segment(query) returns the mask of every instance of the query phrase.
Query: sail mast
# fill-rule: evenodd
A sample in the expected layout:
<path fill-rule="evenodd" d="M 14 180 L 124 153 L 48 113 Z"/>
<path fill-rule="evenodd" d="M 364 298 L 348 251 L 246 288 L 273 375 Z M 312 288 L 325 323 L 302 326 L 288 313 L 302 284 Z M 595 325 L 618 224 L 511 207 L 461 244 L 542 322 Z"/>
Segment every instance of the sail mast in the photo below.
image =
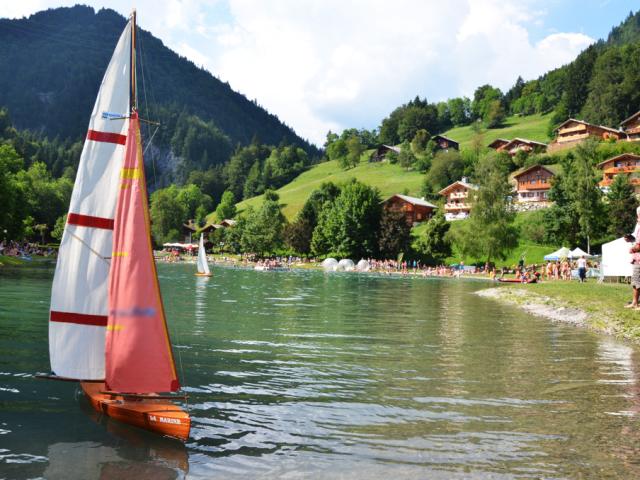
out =
<path fill-rule="evenodd" d="M 134 9 L 131 15 L 131 42 L 130 65 L 130 112 L 137 111 L 137 101 L 136 68 L 136 10 Z"/>

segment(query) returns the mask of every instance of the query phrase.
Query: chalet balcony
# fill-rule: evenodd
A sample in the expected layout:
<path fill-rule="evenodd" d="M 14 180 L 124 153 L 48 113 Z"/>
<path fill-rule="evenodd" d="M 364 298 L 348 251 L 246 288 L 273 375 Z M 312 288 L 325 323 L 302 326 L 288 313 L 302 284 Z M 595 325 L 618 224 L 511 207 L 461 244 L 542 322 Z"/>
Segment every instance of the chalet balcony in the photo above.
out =
<path fill-rule="evenodd" d="M 613 182 L 614 181 L 614 177 L 608 178 L 606 177 L 597 184 L 601 187 L 606 187 L 610 186 Z M 630 178 L 628 179 L 630 184 L 636 186 L 640 186 L 640 178 Z"/>
<path fill-rule="evenodd" d="M 584 125 L 579 125 L 574 127 L 562 129 L 559 133 L 561 134 L 559 135 L 564 135 L 572 133 L 581 132 L 586 132 L 587 127 Z"/>
<path fill-rule="evenodd" d="M 465 198 L 469 195 L 468 194 L 467 192 L 458 192 L 454 193 L 449 194 L 449 198 Z"/>
<path fill-rule="evenodd" d="M 633 173 L 640 172 L 640 166 L 636 165 L 636 166 L 613 167 L 608 168 L 603 171 L 604 174 L 608 174 L 629 173 Z"/>
<path fill-rule="evenodd" d="M 467 203 L 446 203 L 444 206 L 446 211 L 447 210 L 469 210 L 471 209 L 471 205 Z"/>
<path fill-rule="evenodd" d="M 573 135 L 561 134 L 558 136 L 557 141 L 559 143 L 578 141 L 588 138 L 590 136 L 588 132 Z"/>
<path fill-rule="evenodd" d="M 528 183 L 519 183 L 518 186 L 518 191 L 529 191 L 548 190 L 551 188 L 551 184 L 547 182 L 539 183 L 530 183 L 526 182 Z"/>

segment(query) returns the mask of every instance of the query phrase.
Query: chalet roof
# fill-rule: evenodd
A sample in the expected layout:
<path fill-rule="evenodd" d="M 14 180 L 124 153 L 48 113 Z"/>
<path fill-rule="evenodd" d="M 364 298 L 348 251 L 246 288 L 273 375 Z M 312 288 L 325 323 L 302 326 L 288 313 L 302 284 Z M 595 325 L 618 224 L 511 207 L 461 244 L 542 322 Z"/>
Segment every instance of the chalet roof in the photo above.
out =
<path fill-rule="evenodd" d="M 436 135 L 431 138 L 435 139 L 438 138 L 446 140 L 452 143 L 458 144 L 460 143 L 450 138 L 443 135 Z"/>
<path fill-rule="evenodd" d="M 513 173 L 512 178 L 516 179 L 526 173 L 537 168 L 541 168 L 547 171 L 553 175 L 557 175 L 559 167 L 558 165 L 542 165 L 538 164 L 530 167 L 527 167 Z"/>
<path fill-rule="evenodd" d="M 397 197 L 411 204 L 433 208 L 437 208 L 437 206 L 427 201 L 422 198 L 413 197 L 405 195 L 400 194 L 396 194 L 389 197 L 382 202 L 385 203 L 392 198 Z"/>
<path fill-rule="evenodd" d="M 609 158 L 598 164 L 597 165 L 599 168 L 613 161 L 623 158 L 629 158 L 629 157 L 633 158 L 637 160 L 640 159 L 640 155 L 635 154 L 631 153 L 624 153 L 619 155 Z"/>
<path fill-rule="evenodd" d="M 444 188 L 440 191 L 437 193 L 440 195 L 445 195 L 449 191 L 455 187 L 457 186 L 461 186 L 468 189 L 477 190 L 478 186 L 459 180 L 460 181 L 456 181 Z"/>
<path fill-rule="evenodd" d="M 506 139 L 502 138 L 497 138 L 488 145 L 486 146 L 489 148 L 498 148 L 503 145 L 510 143 L 510 141 Z"/>
<path fill-rule="evenodd" d="M 237 223 L 236 220 L 228 219 L 224 219 L 220 224 L 220 225 L 225 226 L 233 226 Z"/>
<path fill-rule="evenodd" d="M 621 122 L 621 127 L 625 126 L 626 124 L 631 122 L 637 118 L 639 115 L 640 117 L 640 111 L 638 111 L 626 119 Z"/>
<path fill-rule="evenodd" d="M 557 131 L 565 125 L 570 122 L 574 122 L 606 130 L 611 132 L 618 133 L 623 133 L 621 130 L 608 127 L 600 125 L 592 124 L 588 122 L 585 121 L 572 118 L 569 118 L 555 129 L 554 128 L 554 132 Z"/>
<path fill-rule="evenodd" d="M 212 230 L 216 230 L 222 228 L 224 228 L 223 225 L 210 223 L 208 224 L 207 224 L 200 229 L 201 232 L 208 232 Z"/>
<path fill-rule="evenodd" d="M 519 142 L 531 145 L 535 145 L 545 147 L 546 149 L 547 145 L 548 144 L 527 139 L 516 137 L 510 141 L 505 145 L 505 149 L 506 149 L 512 144 L 516 142 Z"/>
<path fill-rule="evenodd" d="M 387 149 L 391 150 L 397 153 L 400 153 L 401 151 L 400 147 L 393 146 L 384 144 L 383 144 L 378 147 L 378 150 L 383 147 Z"/>
<path fill-rule="evenodd" d="M 197 231 L 198 227 L 196 223 L 192 220 L 188 220 L 187 223 L 183 223 L 183 225 L 182 225 L 184 229 L 193 231 L 193 232 Z"/>

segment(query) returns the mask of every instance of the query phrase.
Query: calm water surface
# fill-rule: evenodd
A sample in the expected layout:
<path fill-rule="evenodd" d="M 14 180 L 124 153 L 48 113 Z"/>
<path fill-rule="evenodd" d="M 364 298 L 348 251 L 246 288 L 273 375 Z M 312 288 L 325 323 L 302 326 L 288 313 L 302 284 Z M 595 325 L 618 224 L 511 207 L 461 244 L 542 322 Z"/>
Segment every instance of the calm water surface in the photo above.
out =
<path fill-rule="evenodd" d="M 92 411 L 73 383 L 35 380 L 33 373 L 48 371 L 47 320 L 52 269 L 23 269 L 0 272 L 0 478 L 100 479 L 243 478 L 640 478 L 640 360 L 638 348 L 603 336 L 541 320 L 472 294 L 487 285 L 480 282 L 428 279 L 410 279 L 312 272 L 261 272 L 216 268 L 211 279 L 194 278 L 191 265 L 160 265 L 160 276 L 168 317 L 193 420 L 191 439 L 184 445 L 102 418 Z"/>

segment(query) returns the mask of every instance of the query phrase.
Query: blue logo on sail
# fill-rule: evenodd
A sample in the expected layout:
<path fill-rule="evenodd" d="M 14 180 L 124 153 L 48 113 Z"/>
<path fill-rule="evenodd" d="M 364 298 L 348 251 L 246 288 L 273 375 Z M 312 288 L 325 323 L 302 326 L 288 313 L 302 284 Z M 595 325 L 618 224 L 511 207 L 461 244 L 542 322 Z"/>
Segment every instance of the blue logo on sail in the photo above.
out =
<path fill-rule="evenodd" d="M 115 317 L 151 317 L 155 315 L 156 311 L 154 308 L 146 307 L 141 307 L 135 306 L 128 309 L 112 309 L 110 312 L 111 315 Z"/>
<path fill-rule="evenodd" d="M 107 119 L 111 120 L 122 119 L 128 118 L 129 117 L 125 114 L 109 112 L 104 111 L 101 115 L 103 119 Z"/>

